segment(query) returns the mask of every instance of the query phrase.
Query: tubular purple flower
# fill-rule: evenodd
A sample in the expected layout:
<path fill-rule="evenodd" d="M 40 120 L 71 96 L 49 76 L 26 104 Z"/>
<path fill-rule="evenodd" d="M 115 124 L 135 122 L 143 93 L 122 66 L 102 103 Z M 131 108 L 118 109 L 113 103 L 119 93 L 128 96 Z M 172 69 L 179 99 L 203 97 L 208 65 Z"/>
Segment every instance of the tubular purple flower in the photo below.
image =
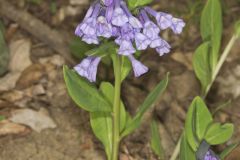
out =
<path fill-rule="evenodd" d="M 110 6 L 113 2 L 113 0 L 101 0 L 105 6 Z"/>
<path fill-rule="evenodd" d="M 123 10 L 120 5 L 120 0 L 115 0 L 115 6 L 112 17 L 112 23 L 113 25 L 121 27 L 122 26 L 128 22 L 129 20 L 126 14 Z"/>
<path fill-rule="evenodd" d="M 171 28 L 175 34 L 180 34 L 182 32 L 183 28 L 184 26 L 185 28 L 185 23 L 182 19 L 176 18 L 172 18 L 172 23 Z"/>
<path fill-rule="evenodd" d="M 152 41 L 143 34 L 139 32 L 135 34 L 135 40 L 136 46 L 138 50 L 143 50 L 147 49 L 148 46 L 151 42 Z"/>
<path fill-rule="evenodd" d="M 208 151 L 205 156 L 204 159 L 205 160 L 219 160 L 219 158 L 215 156 L 215 154 L 210 151 Z"/>
<path fill-rule="evenodd" d="M 165 13 L 161 12 L 157 12 L 149 7 L 144 7 L 144 8 L 148 13 L 154 17 L 155 17 L 159 27 L 160 27 L 161 30 L 164 30 L 170 27 L 172 23 L 172 15 Z"/>
<path fill-rule="evenodd" d="M 79 36 L 80 37 L 84 36 L 83 35 L 83 33 L 81 29 L 81 24 L 79 24 L 76 29 L 75 31 L 75 35 Z"/>
<path fill-rule="evenodd" d="M 172 17 L 173 19 L 172 15 L 166 13 L 160 12 L 156 15 L 156 19 L 158 24 L 160 28 L 160 29 L 164 30 L 170 27 L 171 27 L 172 23 Z"/>
<path fill-rule="evenodd" d="M 121 37 L 122 37 L 126 40 L 130 40 L 134 39 L 135 30 L 133 28 L 129 23 L 126 23 L 125 25 L 121 27 Z"/>
<path fill-rule="evenodd" d="M 164 56 L 163 55 L 170 52 L 171 46 L 164 40 L 162 40 L 161 46 L 157 47 L 156 50 L 158 52 L 160 56 Z"/>
<path fill-rule="evenodd" d="M 89 44 L 99 44 L 99 41 L 96 35 L 84 35 L 82 38 L 83 41 Z"/>
<path fill-rule="evenodd" d="M 90 82 L 94 82 L 96 81 L 97 69 L 98 66 L 100 62 L 101 58 L 99 57 L 88 57 L 84 59 L 83 60 L 81 63 L 74 67 L 74 70 L 81 76 L 87 78 Z"/>
<path fill-rule="evenodd" d="M 96 20 L 100 10 L 100 4 L 96 4 L 92 14 L 91 17 L 85 19 L 81 25 L 80 28 L 83 33 L 87 35 L 92 35 L 96 34 L 96 21 L 98 20 Z"/>
<path fill-rule="evenodd" d="M 105 17 L 101 16 L 99 16 L 97 20 L 97 36 L 101 36 L 106 38 L 110 38 L 112 35 L 112 28 L 111 24 L 107 23 L 107 21 Z"/>
<path fill-rule="evenodd" d="M 122 7 L 129 19 L 129 23 L 131 24 L 133 28 L 135 28 L 139 29 L 143 27 L 142 23 L 135 17 L 132 15 L 127 6 L 125 2 L 123 1 L 122 0 L 121 5 Z"/>
<path fill-rule="evenodd" d="M 130 55 L 136 52 L 135 48 L 133 46 L 131 41 L 125 40 L 119 40 L 120 47 L 118 51 L 118 54 L 123 55 Z"/>
<path fill-rule="evenodd" d="M 148 72 L 148 67 L 147 67 L 144 65 L 139 61 L 134 58 L 134 56 L 130 55 L 128 57 L 132 64 L 133 69 L 135 77 L 139 77 L 144 74 Z"/>
<path fill-rule="evenodd" d="M 114 10 L 114 5 L 113 4 L 109 6 L 106 8 L 106 14 L 105 14 L 107 22 L 111 23 L 109 22 L 111 22 Z"/>

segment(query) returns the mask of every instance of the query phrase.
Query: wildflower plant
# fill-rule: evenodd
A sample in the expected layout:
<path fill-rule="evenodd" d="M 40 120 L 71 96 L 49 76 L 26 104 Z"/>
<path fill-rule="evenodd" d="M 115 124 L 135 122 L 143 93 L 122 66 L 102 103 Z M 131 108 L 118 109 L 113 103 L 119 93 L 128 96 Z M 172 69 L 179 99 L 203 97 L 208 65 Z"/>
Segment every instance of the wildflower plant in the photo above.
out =
<path fill-rule="evenodd" d="M 142 118 L 144 114 L 160 96 L 166 88 L 168 83 L 168 75 L 160 82 L 139 107 L 135 116 L 133 117 L 127 112 L 120 96 L 121 90 L 121 84 L 132 68 L 135 77 L 139 77 L 146 73 L 149 69 L 136 58 L 136 53 L 149 47 L 155 49 L 159 56 L 169 53 L 171 48 L 170 44 L 159 35 L 164 29 L 170 29 L 176 34 L 180 34 L 184 28 L 185 24 L 183 20 L 172 16 L 171 14 L 156 11 L 147 6 L 153 0 L 101 0 L 97 0 L 92 3 L 85 16 L 82 22 L 76 27 L 75 34 L 88 44 L 96 45 L 96 48 L 90 50 L 85 53 L 87 57 L 72 69 L 64 65 L 64 77 L 69 94 L 78 106 L 90 113 L 91 126 L 96 137 L 101 141 L 105 148 L 107 159 L 112 160 L 117 160 L 119 147 L 120 143 L 123 138 L 131 133 L 140 126 Z M 101 82 L 99 88 L 96 87 L 98 65 L 105 57 L 110 57 L 113 63 L 115 81 L 114 86 L 108 82 Z"/>

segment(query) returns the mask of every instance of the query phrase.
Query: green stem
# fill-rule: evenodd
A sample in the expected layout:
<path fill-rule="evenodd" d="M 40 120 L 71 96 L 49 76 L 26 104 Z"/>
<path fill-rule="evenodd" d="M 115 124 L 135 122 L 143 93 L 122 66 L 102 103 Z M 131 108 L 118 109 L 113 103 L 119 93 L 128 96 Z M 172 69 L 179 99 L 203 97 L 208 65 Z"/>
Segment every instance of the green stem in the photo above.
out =
<path fill-rule="evenodd" d="M 233 35 L 227 46 L 224 51 L 220 58 L 216 67 L 212 75 L 211 83 L 208 86 L 205 93 L 205 97 L 206 97 L 214 82 L 222 66 L 230 52 L 235 42 L 238 38 L 238 36 L 237 35 Z"/>
<path fill-rule="evenodd" d="M 121 61 L 119 56 L 117 54 L 115 64 L 114 63 L 115 80 L 115 91 L 114 98 L 113 115 L 113 124 L 112 147 L 112 155 L 111 160 L 118 160 L 119 145 L 120 141 L 120 101 L 121 83 Z"/>
<path fill-rule="evenodd" d="M 170 160 L 176 160 L 178 156 L 179 152 L 180 154 L 180 149 L 182 136 L 180 136 L 180 137 L 177 144 L 171 157 Z"/>

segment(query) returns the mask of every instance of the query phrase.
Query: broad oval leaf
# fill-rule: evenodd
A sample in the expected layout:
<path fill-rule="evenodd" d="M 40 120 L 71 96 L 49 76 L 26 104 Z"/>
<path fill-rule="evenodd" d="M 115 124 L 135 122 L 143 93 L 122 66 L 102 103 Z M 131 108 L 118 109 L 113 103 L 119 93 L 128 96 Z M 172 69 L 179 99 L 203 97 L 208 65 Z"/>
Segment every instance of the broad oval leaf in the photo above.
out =
<path fill-rule="evenodd" d="M 180 152 L 180 160 L 196 160 L 195 152 L 194 152 L 189 144 L 185 133 L 183 133 L 183 135 L 181 139 Z"/>
<path fill-rule="evenodd" d="M 220 47 L 221 46 L 222 28 L 222 12 L 221 5 L 219 0 L 208 0 L 206 4 L 202 13 L 200 26 L 201 30 L 201 34 L 204 41 L 210 41 L 211 45 L 211 53 L 209 59 L 211 69 L 214 70 L 217 64 L 218 60 Z"/>
<path fill-rule="evenodd" d="M 196 114 L 195 116 L 196 110 L 196 105 L 198 100 L 199 102 L 200 97 L 196 97 L 191 104 L 188 110 L 185 122 L 185 133 L 186 139 L 191 147 L 194 151 L 197 151 L 198 143 L 198 142 L 195 136 L 196 128 L 195 124 L 195 120 Z"/>
<path fill-rule="evenodd" d="M 159 133 L 157 122 L 153 120 L 151 124 L 151 147 L 155 154 L 162 160 L 163 160 L 165 156 L 164 155 L 164 151 L 161 143 L 161 139 Z"/>
<path fill-rule="evenodd" d="M 80 107 L 87 111 L 92 112 L 110 112 L 113 110 L 109 102 L 104 99 L 103 95 L 91 84 L 88 82 L 83 78 L 77 75 L 77 73 L 72 70 L 71 70 L 66 66 L 63 67 L 64 78 L 69 94 L 76 104 Z"/>
<path fill-rule="evenodd" d="M 209 63 L 209 44 L 210 43 L 206 42 L 202 44 L 197 48 L 197 49 L 194 54 L 193 59 L 193 65 L 195 73 L 197 77 L 201 83 L 202 87 L 202 91 L 203 89 L 204 93 L 207 87 L 211 82 L 211 79 L 212 75 Z"/>
<path fill-rule="evenodd" d="M 195 119 L 196 133 L 198 137 L 199 141 L 201 141 L 205 134 L 209 125 L 211 124 L 213 120 L 212 116 L 204 102 L 201 98 L 197 98 L 195 102 L 196 110 L 195 116 L 196 115 Z"/>
<path fill-rule="evenodd" d="M 103 144 L 105 148 L 105 151 L 107 155 L 108 159 L 110 159 L 112 151 L 112 117 L 110 113 L 102 112 L 91 112 L 90 115 L 90 121 L 92 129 L 95 135 Z"/>
<path fill-rule="evenodd" d="M 126 125 L 126 129 L 121 133 L 121 137 L 123 137 L 131 133 L 140 126 L 142 119 L 142 118 L 144 114 L 154 103 L 163 93 L 167 87 L 168 83 L 169 72 L 167 75 L 155 88 L 147 97 L 144 101 L 142 105 L 140 106 L 138 111 L 135 117 Z"/>
<path fill-rule="evenodd" d="M 222 125 L 219 123 L 215 123 L 211 125 L 207 132 L 205 136 L 205 139 L 208 143 L 212 145 L 216 145 L 224 143 L 229 140 L 232 136 L 233 134 L 234 128 L 233 124 L 226 124 Z"/>

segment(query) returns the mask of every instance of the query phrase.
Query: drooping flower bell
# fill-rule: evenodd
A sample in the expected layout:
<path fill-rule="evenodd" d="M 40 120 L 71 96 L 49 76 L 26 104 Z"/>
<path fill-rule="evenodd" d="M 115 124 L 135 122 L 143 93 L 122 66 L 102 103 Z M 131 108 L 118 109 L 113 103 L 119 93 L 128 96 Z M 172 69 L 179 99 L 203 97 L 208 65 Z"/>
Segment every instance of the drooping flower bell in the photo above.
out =
<path fill-rule="evenodd" d="M 161 31 L 169 28 L 176 34 L 180 34 L 182 31 L 185 25 L 184 21 L 171 15 L 167 13 L 162 12 L 158 12 L 154 10 L 149 7 L 139 7 L 137 14 L 132 14 L 127 5 L 125 0 L 96 0 L 89 8 L 86 15 L 81 23 L 77 27 L 75 31 L 76 35 L 82 38 L 82 40 L 89 44 L 100 44 L 101 40 L 106 39 L 114 40 L 119 47 L 118 54 L 124 56 L 128 56 L 128 57 L 132 63 L 133 69 L 136 77 L 140 76 L 148 71 L 148 69 L 134 58 L 134 53 L 138 50 L 144 50 L 148 48 L 155 48 L 158 53 L 161 56 L 170 52 L 171 46 L 163 39 L 160 36 Z M 80 75 L 87 78 L 91 81 L 96 81 L 96 75 L 94 78 L 96 71 L 90 68 L 87 73 L 83 72 L 79 72 L 79 65 L 81 68 L 83 62 L 85 63 L 91 59 L 91 57 L 87 57 L 77 66 L 75 68 Z M 95 60 L 99 63 L 100 59 Z M 92 75 L 94 77 L 89 77 L 88 75 Z M 91 70 L 94 73 L 90 73 Z M 97 69 L 96 67 L 93 68 Z"/>

